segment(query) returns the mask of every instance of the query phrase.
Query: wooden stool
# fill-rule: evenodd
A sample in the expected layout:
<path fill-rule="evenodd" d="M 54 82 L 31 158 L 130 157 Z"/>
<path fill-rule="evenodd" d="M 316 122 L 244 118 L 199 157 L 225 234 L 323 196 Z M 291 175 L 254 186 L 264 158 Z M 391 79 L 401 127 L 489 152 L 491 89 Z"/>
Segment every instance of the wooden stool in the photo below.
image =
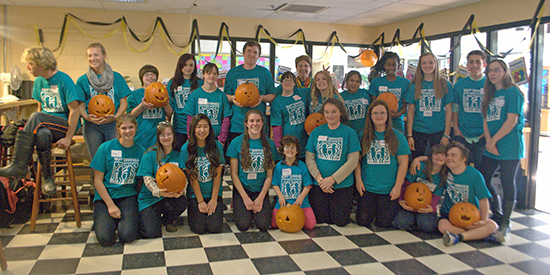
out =
<path fill-rule="evenodd" d="M 54 197 L 41 199 L 42 187 L 42 173 L 41 164 L 38 162 L 37 170 L 36 185 L 34 196 L 31 219 L 30 231 L 34 232 L 41 202 L 64 201 L 72 201 L 74 210 L 76 223 L 77 227 L 81 228 L 81 217 L 76 184 L 75 176 L 71 154 L 70 147 L 65 152 L 65 156 L 59 159 L 55 159 L 52 157 L 51 163 L 52 169 L 61 168 L 64 173 L 60 174 L 53 170 L 53 176 L 55 184 L 67 187 L 62 190 L 56 191 L 63 194 L 70 193 L 72 194 L 69 196 Z M 71 146 L 76 143 L 73 139 Z M 55 143 L 51 146 L 54 147 Z"/>
<path fill-rule="evenodd" d="M 7 261 L 4 252 L 3 247 L 1 241 L 0 243 L 0 264 L 1 270 L 6 270 L 8 266 L 7 265 Z"/>

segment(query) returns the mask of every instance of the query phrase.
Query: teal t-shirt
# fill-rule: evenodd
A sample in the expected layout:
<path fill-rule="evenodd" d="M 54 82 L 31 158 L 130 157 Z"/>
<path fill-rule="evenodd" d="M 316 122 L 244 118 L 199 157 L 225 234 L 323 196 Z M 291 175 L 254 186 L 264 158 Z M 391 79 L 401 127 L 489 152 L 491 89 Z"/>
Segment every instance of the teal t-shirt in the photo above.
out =
<path fill-rule="evenodd" d="M 209 173 L 211 165 L 204 152 L 204 147 L 197 147 L 197 157 L 195 160 L 195 164 L 197 168 L 198 172 L 198 181 L 203 198 L 211 198 L 213 189 L 213 176 Z M 188 141 L 182 146 L 181 155 L 181 162 L 185 170 L 186 168 L 186 163 L 189 159 L 188 148 Z M 218 154 L 220 161 L 220 165 L 224 164 L 225 160 L 223 154 L 223 146 L 216 140 L 216 145 L 218 150 Z M 192 189 L 191 185 L 188 185 L 187 193 L 189 198 L 195 198 L 194 190 Z M 220 188 L 218 194 L 219 197 L 223 195 L 223 189 L 221 184 L 223 175 L 220 178 Z"/>
<path fill-rule="evenodd" d="M 398 147 L 396 155 L 391 155 L 388 147 L 384 139 L 384 132 L 375 132 L 375 139 L 372 143 L 367 153 L 361 159 L 361 177 L 366 191 L 378 194 L 389 194 L 394 186 L 395 185 L 399 164 L 396 156 L 409 155 L 410 151 L 407 141 L 402 132 L 395 129 L 392 129 L 398 141 Z"/>
<path fill-rule="evenodd" d="M 142 158 L 136 175 L 142 177 L 147 176 L 152 177 L 156 179 L 156 175 L 157 171 L 160 167 L 157 161 L 157 151 L 153 150 L 145 154 Z M 138 207 L 140 211 L 164 199 L 164 197 L 157 197 L 153 196 L 152 192 L 144 184 L 141 188 L 141 190 L 138 196 Z M 172 150 L 161 162 L 161 166 L 167 163 L 172 163 L 178 165 L 180 168 L 184 166 L 180 162 L 180 152 L 176 150 Z"/>
<path fill-rule="evenodd" d="M 293 204 L 302 192 L 304 187 L 313 184 L 313 180 L 305 163 L 299 160 L 298 161 L 298 165 L 289 166 L 280 162 L 276 166 L 273 173 L 272 185 L 279 187 L 287 203 Z M 308 195 L 306 195 L 300 208 L 306 208 L 311 207 L 309 202 Z M 281 207 L 278 199 L 274 209 L 278 209 Z"/>
<path fill-rule="evenodd" d="M 308 137 L 304 127 L 304 123 L 306 118 L 306 110 L 307 100 L 304 96 L 295 92 L 289 96 L 280 95 L 276 97 L 271 106 L 271 126 L 282 126 L 283 136 L 287 135 L 291 135 L 295 137 L 300 141 L 301 151 L 300 158 L 305 157 L 305 149 Z"/>
<path fill-rule="evenodd" d="M 444 190 L 444 186 L 440 186 L 440 180 L 441 178 L 439 173 L 435 174 L 436 175 L 431 175 L 432 179 L 433 180 L 429 181 L 427 176 L 424 172 L 424 171 L 426 164 L 425 162 L 420 162 L 420 168 L 415 175 L 411 175 L 408 171 L 406 177 L 408 181 L 412 183 L 417 182 L 424 183 L 429 189 L 432 193 L 432 195 L 441 196 Z"/>
<path fill-rule="evenodd" d="M 210 119 L 216 137 L 220 134 L 223 118 L 232 116 L 232 110 L 226 95 L 221 90 L 217 89 L 211 93 L 207 92 L 201 87 L 199 87 L 189 95 L 187 103 L 183 110 L 184 115 L 194 116 L 197 114 L 206 114 Z"/>
<path fill-rule="evenodd" d="M 402 110 L 405 106 L 405 95 L 407 91 L 407 87 L 410 85 L 410 81 L 408 79 L 397 76 L 396 80 L 390 82 L 385 75 L 384 77 L 375 78 L 371 83 L 369 87 L 369 94 L 377 98 L 381 93 L 390 92 L 395 95 L 398 101 L 398 112 Z M 392 118 L 393 127 L 403 132 L 404 130 L 404 115 L 397 118 Z"/>
<path fill-rule="evenodd" d="M 331 176 L 347 161 L 347 155 L 361 150 L 359 140 L 355 131 L 347 125 L 341 124 L 336 129 L 332 130 L 328 127 L 328 123 L 315 128 L 311 133 L 306 148 L 307 151 L 315 154 L 315 160 L 318 168 L 323 178 Z M 334 184 L 333 188 L 335 189 L 346 188 L 352 186 L 354 182 L 352 173 L 341 182 Z M 315 185 L 319 184 L 315 181 Z"/>
<path fill-rule="evenodd" d="M 453 102 L 453 96 L 451 83 L 446 80 L 447 88 L 447 93 L 440 99 L 436 98 L 433 86 L 433 81 L 423 81 L 422 86 L 420 99 L 415 99 L 415 84 L 410 85 L 405 98 L 406 103 L 411 104 L 415 104 L 415 113 L 413 126 L 413 130 L 417 132 L 429 134 L 444 131 L 445 129 L 445 106 Z"/>
<path fill-rule="evenodd" d="M 110 97 L 113 101 L 115 105 L 115 113 L 117 112 L 120 104 L 120 100 L 130 95 L 132 92 L 129 88 L 125 80 L 121 74 L 117 72 L 113 72 L 114 81 L 111 89 L 106 95 Z M 76 85 L 79 91 L 81 91 L 84 96 L 84 100 L 86 107 L 87 111 L 89 100 L 93 97 L 99 94 L 91 87 L 87 76 L 85 74 L 78 78 Z M 85 121 L 84 123 L 90 123 Z M 97 76 L 100 77 L 100 75 Z"/>
<path fill-rule="evenodd" d="M 452 206 L 457 203 L 462 202 L 468 202 L 474 204 L 479 210 L 479 200 L 482 199 L 491 197 L 484 180 L 480 172 L 471 166 L 466 166 L 466 169 L 462 174 L 456 175 L 451 172 L 448 173 L 446 186 L 445 187 L 445 198 L 440 212 L 449 213 Z"/>
<path fill-rule="evenodd" d="M 169 90 L 170 104 L 174 112 L 173 119 L 173 124 L 175 132 L 178 133 L 187 134 L 187 116 L 184 112 L 184 109 L 188 100 L 189 95 L 192 93 L 191 88 L 191 81 L 185 78 L 182 84 L 171 91 L 170 89 L 172 85 L 172 80 L 168 81 L 167 88 Z M 198 87 L 201 87 L 203 85 L 203 81 L 200 79 L 198 79 Z"/>
<path fill-rule="evenodd" d="M 494 159 L 505 160 L 516 160 L 524 157 L 524 140 L 523 136 L 524 118 L 523 110 L 524 100 L 524 96 L 517 87 L 511 86 L 510 88 L 496 91 L 494 98 L 490 101 L 486 117 L 489 130 L 491 137 L 495 135 L 505 122 L 509 113 L 516 114 L 519 116 L 516 124 L 510 132 L 497 142 L 496 146 L 499 152 L 499 155 L 492 154 L 485 150 L 484 155 Z"/>
<path fill-rule="evenodd" d="M 145 150 L 142 146 L 136 143 L 131 147 L 127 148 L 121 145 L 118 139 L 107 141 L 100 145 L 95 156 L 89 166 L 98 171 L 104 173 L 103 182 L 111 198 L 114 199 L 132 196 L 137 194 L 135 183 L 136 174 L 139 167 L 139 164 Z M 94 201 L 102 200 L 96 189 Z"/>
<path fill-rule="evenodd" d="M 254 84 L 258 87 L 260 95 L 274 94 L 275 92 L 273 77 L 270 71 L 262 66 L 256 65 L 254 69 L 248 70 L 244 69 L 243 65 L 240 65 L 229 70 L 226 76 L 224 89 L 224 93 L 230 95 L 235 95 L 236 90 L 239 85 L 247 81 Z M 266 112 L 266 102 L 261 102 L 257 107 L 253 108 L 244 107 L 242 108 L 232 104 L 233 117 L 232 115 L 230 132 L 237 133 L 243 133 L 244 129 L 244 118 L 246 113 L 251 109 L 259 109 L 265 116 Z"/>
<path fill-rule="evenodd" d="M 159 108 L 155 108 L 151 110 L 145 108 L 142 113 L 136 118 L 138 124 L 137 131 L 135 136 L 134 141 L 139 144 L 145 148 L 148 148 L 156 144 L 156 128 L 158 123 L 166 120 L 166 116 L 165 111 L 163 107 Z M 135 90 L 132 94 L 128 96 L 128 105 L 127 112 L 129 113 L 141 103 L 144 96 L 145 91 L 144 87 L 139 89 Z"/>
<path fill-rule="evenodd" d="M 37 77 L 34 82 L 32 97 L 40 103 L 41 109 L 42 112 L 64 118 L 68 120 L 69 110 L 67 104 L 77 100 L 84 101 L 83 94 L 77 90 L 75 85 L 71 78 L 66 74 L 58 70 L 53 76 L 46 80 L 44 77 Z"/>
<path fill-rule="evenodd" d="M 483 134 L 483 122 L 482 109 L 484 93 L 484 86 L 487 78 L 484 76 L 478 80 L 474 80 L 470 77 L 460 79 L 455 83 L 453 88 L 454 102 L 458 107 L 458 115 L 459 129 L 462 133 L 464 137 L 473 138 L 477 138 Z"/>
<path fill-rule="evenodd" d="M 264 154 L 261 139 L 249 139 L 250 146 L 249 147 L 252 162 L 250 168 L 246 170 L 241 167 L 241 157 L 240 153 L 243 140 L 243 135 L 240 135 L 233 140 L 227 149 L 226 156 L 228 157 L 237 159 L 239 164 L 238 169 L 239 170 L 238 175 L 243 187 L 252 192 L 260 192 L 264 184 L 267 173 L 264 168 Z M 277 162 L 280 158 L 273 140 L 268 139 L 274 162 Z"/>
<path fill-rule="evenodd" d="M 343 98 L 349 120 L 348 125 L 357 132 L 361 131 L 365 128 L 365 124 L 366 114 L 370 104 L 370 97 L 367 89 L 358 89 L 358 91 L 354 93 L 350 93 L 350 92 L 346 90 L 341 93 L 341 95 Z"/>

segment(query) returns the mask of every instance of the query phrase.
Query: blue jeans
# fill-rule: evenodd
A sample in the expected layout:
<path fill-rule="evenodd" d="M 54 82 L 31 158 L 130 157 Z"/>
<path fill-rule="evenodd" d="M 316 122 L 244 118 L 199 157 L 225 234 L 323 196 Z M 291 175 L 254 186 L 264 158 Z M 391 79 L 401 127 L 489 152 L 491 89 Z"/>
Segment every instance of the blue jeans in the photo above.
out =
<path fill-rule="evenodd" d="M 94 201 L 94 225 L 93 227 L 99 242 L 102 246 L 111 246 L 115 244 L 118 230 L 118 237 L 121 243 L 131 243 L 139 237 L 139 233 L 138 229 L 139 223 L 138 209 L 137 196 L 131 196 L 112 200 L 121 212 L 121 219 L 115 219 L 109 215 L 108 207 L 103 200 Z"/>
<path fill-rule="evenodd" d="M 83 136 L 85 140 L 87 148 L 89 152 L 91 159 L 94 157 L 100 145 L 105 142 L 113 139 L 117 137 L 116 121 L 108 124 L 104 124 L 100 125 L 92 123 L 87 121 L 83 127 Z"/>
<path fill-rule="evenodd" d="M 418 213 L 409 211 L 402 209 L 400 209 L 397 215 L 392 224 L 395 227 L 401 230 L 407 230 L 416 223 L 419 229 L 425 232 L 435 232 L 438 227 L 438 219 L 437 214 L 433 213 Z"/>
<path fill-rule="evenodd" d="M 157 238 L 162 237 L 162 230 L 160 226 L 173 223 L 187 208 L 187 200 L 185 196 L 182 196 L 178 198 L 165 198 L 157 203 L 146 208 L 139 212 L 139 229 L 140 233 L 143 238 Z"/>

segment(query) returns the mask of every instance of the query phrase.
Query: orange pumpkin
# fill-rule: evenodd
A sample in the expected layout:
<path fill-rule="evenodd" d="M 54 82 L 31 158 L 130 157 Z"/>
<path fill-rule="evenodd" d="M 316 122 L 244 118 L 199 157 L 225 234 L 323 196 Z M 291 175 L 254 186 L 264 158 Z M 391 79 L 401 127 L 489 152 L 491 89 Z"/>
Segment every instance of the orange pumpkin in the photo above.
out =
<path fill-rule="evenodd" d="M 424 208 L 431 203 L 432 199 L 432 193 L 429 189 L 424 183 L 417 182 L 409 184 L 407 187 L 404 194 L 404 200 L 408 203 L 406 204 L 416 210 Z"/>
<path fill-rule="evenodd" d="M 319 113 L 311 113 L 306 119 L 304 125 L 304 127 L 308 135 L 317 127 L 327 123 L 325 119 L 323 114 Z"/>
<path fill-rule="evenodd" d="M 292 204 L 287 204 L 286 206 L 282 206 L 277 212 L 276 219 L 276 223 L 279 229 L 284 232 L 292 233 L 300 231 L 303 227 L 305 223 L 305 215 L 303 211 L 300 206 Z"/>
<path fill-rule="evenodd" d="M 368 49 L 364 51 L 363 52 L 360 57 L 360 60 L 363 66 L 367 67 L 371 67 L 375 65 L 378 60 L 378 56 L 377 55 L 373 50 Z"/>
<path fill-rule="evenodd" d="M 245 107 L 248 107 L 256 105 L 259 101 L 260 100 L 260 96 L 258 88 L 255 84 L 247 82 L 246 80 L 246 82 L 238 86 L 235 92 L 235 100 Z"/>
<path fill-rule="evenodd" d="M 184 172 L 175 164 L 171 163 L 167 163 L 158 169 L 156 175 L 156 180 L 157 184 L 160 189 L 165 189 L 169 192 L 173 192 L 177 193 L 181 192 L 185 188 L 187 184 L 187 180 Z"/>
<path fill-rule="evenodd" d="M 91 98 L 88 104 L 88 108 L 89 114 L 94 115 L 99 118 L 101 117 L 105 117 L 107 115 L 114 115 L 115 113 L 115 107 L 114 103 L 109 96 L 100 94 L 95 96 Z"/>
<path fill-rule="evenodd" d="M 397 112 L 398 110 L 398 101 L 396 97 L 393 93 L 389 92 L 383 92 L 385 93 L 381 93 L 377 98 L 377 99 L 385 101 L 390 111 Z"/>
<path fill-rule="evenodd" d="M 466 229 L 467 226 L 471 225 L 480 220 L 480 213 L 477 207 L 471 203 L 465 202 L 461 202 L 453 205 L 449 213 L 449 220 L 454 226 Z"/>
<path fill-rule="evenodd" d="M 158 108 L 166 106 L 169 102 L 169 96 L 168 92 L 166 88 L 163 83 L 157 82 L 155 82 L 148 85 L 145 90 L 144 96 L 147 103 L 151 103 L 156 108 Z"/>

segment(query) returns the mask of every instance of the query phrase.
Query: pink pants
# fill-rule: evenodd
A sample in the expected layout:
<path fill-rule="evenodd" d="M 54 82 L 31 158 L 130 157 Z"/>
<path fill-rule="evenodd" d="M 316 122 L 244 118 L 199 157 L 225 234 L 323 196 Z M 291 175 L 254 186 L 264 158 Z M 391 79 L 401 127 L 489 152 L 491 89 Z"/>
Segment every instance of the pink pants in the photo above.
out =
<path fill-rule="evenodd" d="M 306 207 L 308 208 L 301 208 L 304 212 L 305 216 L 305 220 L 304 229 L 312 229 L 315 227 L 316 223 L 316 219 L 313 211 L 311 207 Z M 276 220 L 276 216 L 278 209 L 273 209 L 272 222 L 272 224 L 271 224 L 273 228 L 277 228 Z"/>

